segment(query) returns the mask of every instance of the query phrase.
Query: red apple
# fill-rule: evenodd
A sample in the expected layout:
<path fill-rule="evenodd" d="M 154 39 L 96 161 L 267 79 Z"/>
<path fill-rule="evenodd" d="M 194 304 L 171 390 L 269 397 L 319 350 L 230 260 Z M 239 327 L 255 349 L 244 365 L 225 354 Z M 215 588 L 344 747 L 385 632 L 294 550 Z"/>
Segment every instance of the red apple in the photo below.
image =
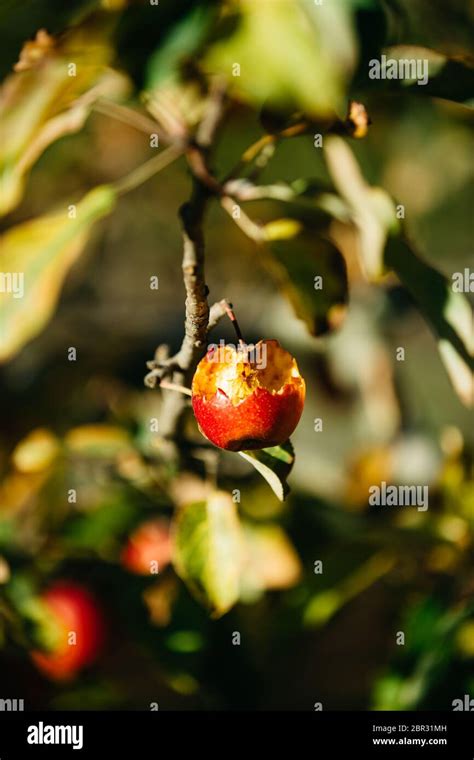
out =
<path fill-rule="evenodd" d="M 139 526 L 129 539 L 121 555 L 121 563 L 127 570 L 140 575 L 148 575 L 153 572 L 153 564 L 155 561 L 160 571 L 171 562 L 172 546 L 168 521 L 162 520 L 154 520 L 146 522 Z"/>
<path fill-rule="evenodd" d="M 53 651 L 32 651 L 31 656 L 37 668 L 50 679 L 60 681 L 73 679 L 81 669 L 93 663 L 100 652 L 105 638 L 105 621 L 98 603 L 91 593 L 84 587 L 74 582 L 60 581 L 52 585 L 40 596 L 56 627 L 57 637 Z M 72 640 L 71 633 L 75 633 L 75 644 Z"/>
<path fill-rule="evenodd" d="M 250 349 L 242 344 L 237 348 L 228 345 L 211 349 L 198 365 L 192 382 L 192 406 L 202 434 L 218 447 L 233 451 L 264 448 L 278 445 L 286 441 L 297 426 L 303 409 L 305 394 L 305 383 L 299 372 L 295 359 L 274 340 L 263 340 Z"/>

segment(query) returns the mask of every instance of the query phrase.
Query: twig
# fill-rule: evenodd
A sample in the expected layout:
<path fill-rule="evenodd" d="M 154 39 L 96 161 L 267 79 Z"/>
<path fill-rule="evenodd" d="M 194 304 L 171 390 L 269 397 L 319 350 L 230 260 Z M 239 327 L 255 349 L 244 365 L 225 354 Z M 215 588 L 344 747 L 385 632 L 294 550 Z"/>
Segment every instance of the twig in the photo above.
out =
<path fill-rule="evenodd" d="M 233 199 L 228 196 L 221 197 L 221 204 L 222 206 L 233 220 L 242 230 L 247 236 L 259 244 L 265 240 L 265 236 L 261 226 L 256 223 L 240 208 L 238 215 L 234 216 L 233 211 L 234 211 L 235 203 Z"/>
<path fill-rule="evenodd" d="M 186 157 L 193 176 L 213 194 L 217 196 L 222 195 L 223 190 L 221 184 L 209 170 L 206 157 L 202 149 L 198 143 L 191 143 L 186 151 Z"/>
<path fill-rule="evenodd" d="M 182 385 L 178 385 L 174 383 L 164 380 L 160 381 L 160 388 L 164 389 L 178 392 L 188 396 L 192 396 L 192 390 Z"/>
<path fill-rule="evenodd" d="M 255 160 L 259 153 L 270 145 L 275 143 L 277 139 L 277 136 L 273 134 L 265 134 L 252 144 L 246 149 L 237 163 L 229 172 L 223 180 L 223 185 L 234 178 L 248 165 Z"/>
<path fill-rule="evenodd" d="M 137 187 L 149 179 L 174 161 L 183 154 L 183 149 L 173 145 L 167 148 L 131 172 L 125 177 L 117 181 L 114 185 L 115 190 L 121 195 Z"/>
<path fill-rule="evenodd" d="M 243 202 L 266 199 L 278 200 L 288 202 L 295 199 L 295 192 L 287 183 L 277 183 L 270 185 L 257 185 L 245 178 L 240 179 L 230 180 L 223 185 L 224 194 Z"/>
<path fill-rule="evenodd" d="M 220 302 L 214 303 L 210 309 L 209 319 L 208 326 L 208 332 L 211 331 L 226 314 L 226 300 L 221 300 Z"/>
<path fill-rule="evenodd" d="M 211 146 L 218 128 L 221 121 L 225 105 L 226 89 L 226 84 L 225 79 L 217 77 L 212 81 L 209 99 L 209 103 L 204 116 L 200 124 L 196 133 L 196 142 L 204 151 L 208 151 Z"/>
<path fill-rule="evenodd" d="M 308 121 L 301 121 L 290 126 L 278 132 L 270 134 L 265 134 L 247 148 L 236 165 L 232 168 L 223 181 L 224 184 L 233 179 L 247 166 L 256 161 L 263 155 L 267 154 L 264 160 L 257 168 L 254 174 L 263 169 L 273 154 L 277 144 L 281 139 L 294 137 L 303 134 L 308 131 L 309 125 Z"/>
<path fill-rule="evenodd" d="M 210 170 L 208 164 L 210 148 L 221 120 L 225 105 L 226 84 L 224 80 L 217 78 L 212 83 L 208 106 L 204 116 L 196 132 L 195 140 L 190 143 L 186 152 L 186 156 L 193 175 L 213 194 L 219 197 L 222 193 L 222 186 Z"/>
<path fill-rule="evenodd" d="M 160 133 L 158 124 L 154 121 L 138 111 L 110 100 L 100 99 L 94 103 L 93 110 L 105 115 L 116 119 L 149 135 L 156 133 L 166 142 L 170 142 L 166 135 Z"/>
<path fill-rule="evenodd" d="M 177 108 L 171 97 L 161 92 L 156 96 L 145 96 L 144 100 L 148 109 L 152 115 L 164 130 L 164 137 L 168 142 L 173 141 L 183 142 L 187 140 L 188 136 L 188 130 L 181 113 Z"/>

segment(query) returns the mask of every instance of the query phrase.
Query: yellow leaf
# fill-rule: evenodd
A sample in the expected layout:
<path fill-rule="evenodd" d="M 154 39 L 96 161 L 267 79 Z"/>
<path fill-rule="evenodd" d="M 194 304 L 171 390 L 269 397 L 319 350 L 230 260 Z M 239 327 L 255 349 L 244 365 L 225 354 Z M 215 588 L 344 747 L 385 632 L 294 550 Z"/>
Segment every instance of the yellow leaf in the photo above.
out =
<path fill-rule="evenodd" d="M 115 191 L 109 186 L 100 186 L 88 193 L 71 211 L 66 210 L 40 217 L 11 228 L 0 239 L 0 363 L 8 360 L 42 330 L 52 315 L 64 280 L 69 270 L 80 254 L 88 238 L 93 223 L 111 211 L 116 201 Z"/>
<path fill-rule="evenodd" d="M 116 454 L 130 449 L 130 440 L 126 431 L 118 427 L 106 424 L 93 424 L 89 425 L 83 425 L 70 430 L 65 437 L 65 443 L 69 451 L 75 454 L 80 454 L 88 456 L 112 456 Z"/>
<path fill-rule="evenodd" d="M 269 222 L 265 224 L 262 230 L 267 241 L 293 239 L 302 229 L 302 224 L 297 220 L 289 218 L 281 218 Z"/>
<path fill-rule="evenodd" d="M 55 460 L 60 450 L 59 440 L 49 430 L 41 428 L 31 431 L 15 448 L 12 455 L 12 460 L 17 470 L 23 473 L 37 473 L 46 470 Z"/>
<path fill-rule="evenodd" d="M 11 211 L 21 200 L 27 173 L 46 147 L 63 135 L 75 132 L 81 129 L 95 101 L 102 96 L 114 98 L 125 95 L 129 87 L 126 77 L 108 68 L 113 52 L 107 38 L 107 29 L 101 21 L 94 18 L 70 30 L 58 42 L 43 30 L 39 31 L 35 40 L 25 44 L 13 74 L 6 79 L 0 91 L 0 215 Z"/>
<path fill-rule="evenodd" d="M 301 577 L 302 567 L 298 556 L 288 537 L 280 526 L 272 524 L 257 525 L 248 523 L 245 527 L 244 533 L 245 561 L 242 580 L 242 590 L 244 595 L 269 589 L 280 589 L 289 588 L 295 585 Z"/>

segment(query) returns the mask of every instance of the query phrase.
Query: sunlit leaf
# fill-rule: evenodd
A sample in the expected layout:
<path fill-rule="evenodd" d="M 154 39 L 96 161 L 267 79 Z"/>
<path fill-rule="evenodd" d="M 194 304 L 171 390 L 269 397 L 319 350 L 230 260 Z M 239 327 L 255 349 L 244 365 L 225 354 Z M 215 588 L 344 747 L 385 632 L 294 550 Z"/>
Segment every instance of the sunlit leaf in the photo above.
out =
<path fill-rule="evenodd" d="M 0 585 L 7 583 L 10 579 L 11 575 L 10 574 L 10 568 L 5 558 L 0 555 Z"/>
<path fill-rule="evenodd" d="M 123 96 L 129 90 L 125 76 L 108 68 L 113 52 L 107 38 L 106 27 L 94 19 L 68 31 L 58 40 L 50 37 L 42 29 L 34 42 L 26 43 L 15 72 L 6 79 L 0 91 L 0 214 L 5 214 L 18 204 L 23 194 L 25 179 L 29 170 L 41 154 L 51 143 L 64 135 L 81 129 L 95 101 L 101 97 L 115 98 Z"/>
<path fill-rule="evenodd" d="M 289 218 L 280 218 L 266 223 L 262 228 L 266 241 L 293 239 L 302 229 L 301 223 L 297 220 Z"/>
<path fill-rule="evenodd" d="M 289 487 L 286 481 L 294 463 L 294 449 L 289 439 L 284 445 L 257 450 L 241 451 L 237 452 L 247 461 L 263 476 L 279 499 L 283 501 L 289 492 Z"/>
<path fill-rule="evenodd" d="M 72 214 L 66 209 L 25 222 L 7 231 L 0 239 L 0 265 L 3 276 L 10 274 L 18 286 L 13 293 L 5 286 L 0 293 L 0 361 L 8 360 L 42 330 L 52 315 L 57 302 L 62 284 L 69 270 L 79 256 L 89 236 L 93 223 L 111 211 L 116 201 L 115 191 L 109 186 L 101 186 L 88 193 L 75 207 Z"/>
<path fill-rule="evenodd" d="M 14 450 L 12 456 L 12 461 L 16 469 L 23 473 L 37 473 L 48 469 L 55 460 L 60 451 L 60 445 L 58 440 L 55 435 L 48 430 L 41 428 L 32 431 L 21 441 L 17 445 Z"/>
<path fill-rule="evenodd" d="M 79 455 L 95 457 L 112 457 L 125 451 L 129 451 L 131 447 L 131 442 L 127 432 L 122 428 L 116 426 L 105 424 L 96 424 L 92 425 L 84 425 L 69 430 L 64 440 L 66 447 L 70 453 Z"/>
<path fill-rule="evenodd" d="M 226 15 L 223 19 L 222 37 L 211 46 L 204 60 L 205 71 L 223 74 L 229 81 L 232 94 L 245 101 L 258 105 L 302 110 L 314 117 L 324 118 L 332 115 L 342 105 L 345 85 L 354 64 L 355 50 L 348 4 L 339 0 L 315 5 L 305 0 L 280 0 L 276 2 L 256 2 L 252 0 L 243 0 L 230 6 L 236 10 L 234 16 Z M 332 44 L 335 34 L 338 40 L 337 48 Z M 235 22 L 229 32 L 231 18 Z"/>
<path fill-rule="evenodd" d="M 465 405 L 473 403 L 473 352 L 472 311 L 464 294 L 454 292 L 446 278 L 417 255 L 404 235 L 403 229 L 397 218 L 395 204 L 385 191 L 367 184 L 349 147 L 339 137 L 332 137 L 326 140 L 326 155 L 330 172 L 337 189 L 347 205 L 353 220 L 359 229 L 361 263 L 369 279 L 377 281 L 387 267 L 395 271 L 401 282 L 411 294 L 416 304 L 434 331 L 437 338 L 440 354 L 454 388 Z"/>
<path fill-rule="evenodd" d="M 302 570 L 301 563 L 293 545 L 284 531 L 278 524 L 266 524 L 246 523 L 244 528 L 245 561 L 242 579 L 242 590 L 244 594 L 254 593 L 268 589 L 281 589 L 293 587 L 300 578 Z"/>
<path fill-rule="evenodd" d="M 177 573 L 186 583 L 193 594 L 217 617 L 229 610 L 238 599 L 242 561 L 242 533 L 235 504 L 226 492 L 213 492 L 206 501 L 189 504 L 178 510 L 174 526 L 174 538 L 175 546 L 174 563 Z"/>

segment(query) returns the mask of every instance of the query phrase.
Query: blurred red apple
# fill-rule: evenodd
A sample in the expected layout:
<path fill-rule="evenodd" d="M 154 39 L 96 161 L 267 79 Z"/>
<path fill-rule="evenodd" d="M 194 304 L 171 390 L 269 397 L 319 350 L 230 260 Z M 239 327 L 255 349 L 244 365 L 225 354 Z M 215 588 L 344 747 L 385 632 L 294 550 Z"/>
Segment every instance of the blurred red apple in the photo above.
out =
<path fill-rule="evenodd" d="M 98 603 L 92 594 L 84 587 L 74 582 L 60 581 L 50 586 L 41 596 L 41 600 L 49 612 L 57 634 L 53 651 L 32 651 L 31 656 L 37 668 L 50 679 L 59 681 L 73 679 L 81 669 L 91 664 L 97 659 L 105 639 L 105 620 Z"/>
<path fill-rule="evenodd" d="M 140 575 L 148 575 L 162 569 L 170 563 L 172 554 L 172 544 L 168 522 L 164 520 L 155 520 L 146 522 L 139 526 L 129 539 L 121 555 L 121 563 L 127 570 Z"/>
<path fill-rule="evenodd" d="M 305 383 L 299 372 L 295 359 L 274 340 L 264 340 L 249 348 L 243 344 L 236 348 L 229 345 L 212 348 L 198 365 L 192 382 L 192 402 L 194 413 L 202 433 L 218 447 L 233 451 L 264 448 L 279 445 L 286 441 L 296 428 L 302 413 L 305 395 Z"/>

